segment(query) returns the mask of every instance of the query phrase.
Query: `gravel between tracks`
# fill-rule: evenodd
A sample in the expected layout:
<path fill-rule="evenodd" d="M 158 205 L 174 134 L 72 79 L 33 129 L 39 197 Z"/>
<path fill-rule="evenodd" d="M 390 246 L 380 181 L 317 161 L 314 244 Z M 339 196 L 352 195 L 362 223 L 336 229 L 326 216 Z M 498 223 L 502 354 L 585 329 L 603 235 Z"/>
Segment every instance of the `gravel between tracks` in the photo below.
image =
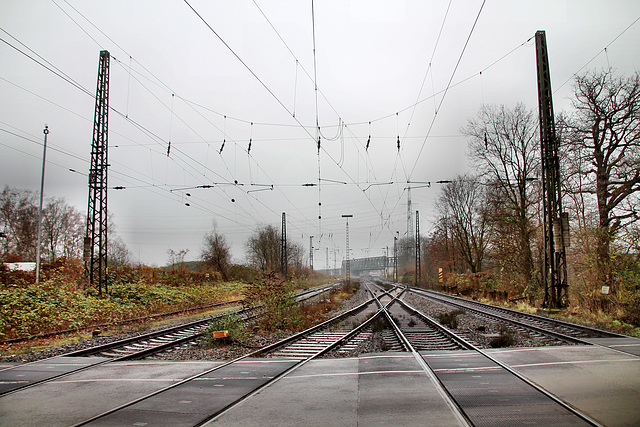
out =
<path fill-rule="evenodd" d="M 234 345 L 206 348 L 202 345 L 190 346 L 161 353 L 153 356 L 153 359 L 172 360 L 231 360 L 256 350 L 256 347 L 268 345 L 279 341 L 295 333 L 288 331 L 279 331 L 273 333 L 253 335 L 253 346 L 249 347 Z M 62 355 L 71 352 L 80 350 L 147 333 L 152 330 L 146 330 L 139 332 L 124 334 L 117 334 L 106 336 L 99 336 L 91 338 L 82 338 L 77 342 L 52 347 L 39 351 L 34 351 L 22 354 L 5 356 L 0 357 L 0 363 L 26 363 Z M 362 303 L 368 299 L 367 292 L 360 288 L 353 297 L 343 303 L 341 307 L 329 315 L 336 315 L 348 310 Z"/>
<path fill-rule="evenodd" d="M 231 360 L 254 351 L 259 347 L 275 343 L 295 333 L 288 331 L 279 331 L 274 333 L 262 334 L 254 334 L 252 346 L 229 345 L 210 348 L 200 345 L 191 345 L 154 355 L 152 359 L 171 360 Z M 0 357 L 0 362 L 7 363 L 25 363 L 52 357 L 138 335 L 149 332 L 143 332 L 95 337 L 38 351 L 17 355 Z M 481 348 L 491 347 L 490 342 L 505 332 L 505 327 L 497 323 L 465 313 L 457 316 L 458 326 L 454 331 Z M 449 313 L 454 310 L 439 303 L 429 302 L 422 298 L 407 293 L 403 298 L 406 302 L 436 321 L 440 314 Z M 372 339 L 365 341 L 355 350 L 346 354 L 330 353 L 325 357 L 353 357 L 364 353 L 385 351 L 385 343 L 378 333 L 373 335 Z M 344 302 L 340 309 L 328 314 L 334 316 L 344 312 L 368 300 L 369 296 L 364 287 L 360 287 L 354 296 Z M 510 346 L 517 347 L 535 347 L 549 345 L 516 332 L 511 332 L 514 341 Z"/>
<path fill-rule="evenodd" d="M 526 335 L 520 333 L 495 321 L 481 318 L 466 312 L 457 315 L 457 328 L 451 330 L 456 334 L 461 336 L 468 341 L 480 348 L 492 348 L 491 342 L 502 335 L 508 334 L 513 339 L 512 343 L 507 347 L 536 347 L 552 345 L 565 345 L 568 343 L 544 343 Z M 440 315 L 454 312 L 455 308 L 436 302 L 432 302 L 418 296 L 413 295 L 409 293 L 404 295 L 402 299 L 414 308 L 426 315 L 437 322 Z"/>

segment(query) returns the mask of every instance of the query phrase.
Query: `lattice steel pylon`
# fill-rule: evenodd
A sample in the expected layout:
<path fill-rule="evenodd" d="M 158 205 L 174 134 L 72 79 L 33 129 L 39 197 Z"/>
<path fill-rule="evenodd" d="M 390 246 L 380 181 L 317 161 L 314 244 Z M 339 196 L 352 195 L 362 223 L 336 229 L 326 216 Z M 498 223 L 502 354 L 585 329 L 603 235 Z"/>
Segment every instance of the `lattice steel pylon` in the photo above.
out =
<path fill-rule="evenodd" d="M 284 211 L 282 214 L 282 220 L 281 243 L 281 272 L 286 280 L 288 274 L 288 259 L 287 248 L 286 225 L 286 214 Z"/>
<path fill-rule="evenodd" d="M 398 276 L 397 272 L 398 268 L 398 264 L 397 245 L 397 240 L 398 240 L 397 236 L 394 236 L 394 261 L 393 259 L 394 265 L 394 282 L 398 282 Z"/>
<path fill-rule="evenodd" d="M 349 218 L 353 217 L 354 216 L 350 214 L 348 215 L 342 215 L 342 217 L 346 219 L 346 263 L 345 267 L 346 269 L 345 273 L 346 275 L 346 283 L 349 284 L 350 282 L 350 278 L 351 270 L 350 266 L 349 249 L 349 227 L 348 222 Z"/>
<path fill-rule="evenodd" d="M 107 228 L 108 224 L 107 205 L 108 134 L 109 90 L 109 76 L 110 54 L 104 49 L 100 54 L 96 95 L 93 135 L 91 154 L 91 163 L 89 173 L 89 187 L 87 225 L 85 240 L 85 267 L 90 283 L 96 286 L 100 295 L 108 290 L 106 277 L 107 263 Z"/>
<path fill-rule="evenodd" d="M 415 286 L 419 285 L 421 281 L 421 250 L 419 222 L 419 211 L 416 210 L 416 228 L 415 242 L 416 246 L 415 251 Z"/>
<path fill-rule="evenodd" d="M 541 148 L 543 204 L 544 218 L 544 254 L 543 279 L 545 290 L 545 298 L 542 307 L 558 308 L 565 307 L 569 305 L 568 294 L 566 252 L 565 248 L 568 244 L 568 229 L 562 226 L 562 220 L 565 216 L 562 212 L 561 188 L 559 158 L 558 154 L 559 144 L 555 128 L 546 36 L 544 31 L 536 31 L 536 47 L 539 111 Z"/>

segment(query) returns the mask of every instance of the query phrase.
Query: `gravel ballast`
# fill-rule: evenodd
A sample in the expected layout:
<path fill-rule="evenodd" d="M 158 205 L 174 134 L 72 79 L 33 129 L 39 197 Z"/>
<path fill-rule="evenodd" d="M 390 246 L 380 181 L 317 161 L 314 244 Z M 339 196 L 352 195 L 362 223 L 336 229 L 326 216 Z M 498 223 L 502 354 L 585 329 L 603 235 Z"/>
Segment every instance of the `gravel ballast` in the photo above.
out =
<path fill-rule="evenodd" d="M 280 331 L 269 333 L 255 333 L 250 340 L 250 345 L 224 344 L 208 347 L 201 343 L 187 344 L 180 348 L 169 350 L 149 357 L 156 360 L 231 360 L 252 352 L 263 346 L 275 343 L 294 334 L 290 331 Z M 481 318 L 466 312 L 462 312 L 456 316 L 457 328 L 451 330 L 478 347 L 483 348 L 495 347 L 495 339 L 508 334 L 512 340 L 509 347 L 535 347 L 567 343 L 547 343 L 537 340 L 525 333 L 521 333 L 491 320 Z M 143 334 L 149 331 L 83 338 L 76 342 L 70 343 L 24 354 L 0 357 L 0 363 L 25 363 L 61 355 L 74 351 L 80 350 Z M 428 301 L 421 297 L 406 293 L 401 299 L 437 322 L 442 314 L 448 314 L 456 310 L 440 303 Z M 337 351 L 330 352 L 324 357 L 354 357 L 365 353 L 386 351 L 389 347 L 380 333 L 376 332 L 367 340 L 359 344 L 357 348 L 346 353 Z M 363 285 L 350 299 L 344 301 L 340 308 L 327 315 L 331 317 L 342 313 L 361 304 L 371 298 Z"/>

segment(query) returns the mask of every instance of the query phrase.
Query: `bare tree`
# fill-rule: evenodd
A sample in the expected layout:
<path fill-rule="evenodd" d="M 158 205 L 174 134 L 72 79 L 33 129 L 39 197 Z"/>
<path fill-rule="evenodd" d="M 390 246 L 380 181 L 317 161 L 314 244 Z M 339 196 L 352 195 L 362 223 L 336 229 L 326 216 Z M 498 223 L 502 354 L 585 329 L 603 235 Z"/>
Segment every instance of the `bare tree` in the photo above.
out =
<path fill-rule="evenodd" d="M 577 77 L 574 88 L 573 113 L 565 117 L 561 123 L 565 142 L 568 146 L 567 155 L 571 163 L 581 167 L 574 169 L 582 185 L 581 192 L 594 196 L 597 204 L 598 227 L 599 229 L 597 247 L 598 270 L 601 274 L 600 281 L 608 285 L 611 280 L 610 261 L 610 245 L 620 231 L 638 220 L 638 194 L 640 194 L 640 73 L 636 72 L 632 77 L 616 76 L 611 70 L 589 72 Z"/>
<path fill-rule="evenodd" d="M 118 236 L 111 236 L 108 241 L 108 257 L 110 265 L 117 266 L 130 266 L 133 262 L 133 257 L 130 250 L 127 247 L 123 240 Z"/>
<path fill-rule="evenodd" d="M 306 252 L 304 246 L 298 243 L 290 241 L 287 241 L 287 253 L 288 261 L 287 259 L 288 266 L 293 267 L 296 274 L 300 275 L 305 267 L 305 263 L 304 260 Z"/>
<path fill-rule="evenodd" d="M 206 235 L 204 238 L 204 244 L 201 253 L 201 258 L 204 263 L 214 268 L 221 273 L 223 280 L 228 280 L 228 269 L 231 263 L 231 250 L 230 245 L 227 241 L 225 236 L 218 232 L 217 232 L 215 225 L 214 230 Z"/>
<path fill-rule="evenodd" d="M 513 268 L 520 274 L 522 285 L 527 285 L 533 278 L 534 265 L 531 246 L 531 242 L 535 229 L 534 220 L 539 199 L 534 182 L 539 168 L 539 146 L 537 118 L 534 113 L 519 102 L 513 109 L 502 106 L 483 106 L 475 119 L 470 119 L 467 127 L 461 130 L 469 139 L 469 154 L 481 175 L 490 186 L 489 194 L 492 207 L 491 218 L 498 241 L 495 246 L 505 249 L 500 259 L 509 262 L 509 267 Z"/>
<path fill-rule="evenodd" d="M 268 272 L 276 271 L 280 268 L 281 252 L 281 233 L 277 228 L 271 225 L 265 225 L 255 230 L 254 234 L 248 239 L 245 245 L 247 259 L 250 264 L 263 271 Z M 306 252 L 303 246 L 291 241 L 287 241 L 287 264 L 293 266 L 298 273 L 302 270 L 304 257 Z"/>
<path fill-rule="evenodd" d="M 60 256 L 80 256 L 79 249 L 81 248 L 82 237 L 85 230 L 85 219 L 83 214 L 75 208 L 67 204 L 63 198 L 50 198 L 47 202 L 43 211 L 43 222 L 42 224 L 44 253 L 47 255 L 50 262 L 54 261 Z"/>
<path fill-rule="evenodd" d="M 271 225 L 267 225 L 257 229 L 245 244 L 247 257 L 250 263 L 262 271 L 269 272 L 277 270 L 280 264 L 280 244 L 281 246 L 280 234 L 276 227 Z"/>
<path fill-rule="evenodd" d="M 441 218 L 445 218 L 460 254 L 472 273 L 481 272 L 489 241 L 488 237 L 489 231 L 485 189 L 478 179 L 470 176 L 458 176 L 455 180 L 445 186 L 438 200 L 437 205 Z"/>
<path fill-rule="evenodd" d="M 28 190 L 24 190 L 12 189 L 6 186 L 0 194 L 0 225 L 6 237 L 3 240 L 3 255 L 11 253 L 25 260 L 34 260 L 36 256 L 38 213 L 37 200 L 35 194 Z"/>
<path fill-rule="evenodd" d="M 169 259 L 169 265 L 175 270 L 177 266 L 181 271 L 184 267 L 184 260 L 186 255 L 189 251 L 189 249 L 184 249 L 177 251 L 172 250 L 174 249 L 168 249 L 167 252 Z"/>

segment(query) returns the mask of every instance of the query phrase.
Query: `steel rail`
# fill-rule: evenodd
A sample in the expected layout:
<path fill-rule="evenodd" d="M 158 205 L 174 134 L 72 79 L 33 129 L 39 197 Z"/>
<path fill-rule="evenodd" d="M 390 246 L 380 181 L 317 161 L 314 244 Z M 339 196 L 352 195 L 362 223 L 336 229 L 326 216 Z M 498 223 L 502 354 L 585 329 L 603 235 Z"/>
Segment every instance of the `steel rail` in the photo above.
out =
<path fill-rule="evenodd" d="M 197 328 L 203 329 L 206 324 L 222 315 L 207 318 L 170 327 L 160 330 L 116 341 L 39 360 L 18 365 L 22 367 L 44 362 L 61 357 L 86 357 L 147 340 L 150 340 L 177 333 L 188 329 Z M 143 358 L 161 351 L 184 344 L 198 338 L 203 332 L 196 332 L 179 338 L 173 338 L 165 343 L 158 344 L 125 354 L 67 372 L 27 384 L 21 387 L 1 393 L 1 397 L 69 375 L 109 363 Z M 300 292 L 296 297 L 303 296 L 303 301 L 338 285 L 339 283 Z M 236 314 L 250 312 L 253 308 L 235 310 Z M 8 367 L 0 370 L 0 372 L 10 370 L 16 367 Z"/>
<path fill-rule="evenodd" d="M 12 344 L 39 338 L 45 338 L 60 335 L 64 335 L 73 333 L 88 329 L 122 325 L 142 321 L 182 314 L 193 311 L 201 310 L 235 304 L 242 302 L 241 299 L 209 304 L 162 313 L 134 318 L 96 324 L 90 325 L 80 328 L 74 328 L 38 334 L 27 337 L 21 337 L 0 341 L 0 344 Z"/>
<path fill-rule="evenodd" d="M 527 318 L 553 325 L 557 325 L 578 331 L 590 334 L 596 334 L 602 337 L 620 338 L 626 336 L 588 326 L 578 324 L 559 319 L 539 315 L 531 313 L 526 313 L 510 309 L 503 307 L 499 307 L 482 303 L 451 295 L 442 294 L 434 291 L 410 287 L 411 292 L 419 294 L 427 294 L 435 299 L 439 299 L 448 303 L 456 302 L 466 306 L 473 305 L 480 307 L 487 307 L 492 310 L 503 312 L 516 317 Z"/>
<path fill-rule="evenodd" d="M 468 342 L 461 337 L 457 337 L 461 341 L 466 342 L 467 347 L 471 350 L 476 352 L 498 365 L 524 382 L 528 385 L 540 392 L 567 410 L 592 426 L 602 427 L 602 425 L 592 418 L 578 410 L 564 401 L 527 378 L 509 366 L 485 352 L 481 349 Z M 439 329 L 444 330 L 448 329 L 436 322 L 434 325 Z M 409 305 L 402 301 L 396 300 L 403 305 L 410 307 Z M 410 311 L 419 312 L 411 307 Z M 438 378 L 438 380 L 444 388 L 444 386 Z M 449 331 L 450 333 L 455 335 L 453 332 Z M 424 359 L 420 356 L 425 364 Z M 455 406 L 458 406 L 457 401 Z M 424 317 L 429 318 L 426 315 Z"/>
<path fill-rule="evenodd" d="M 592 344 L 581 339 L 557 332 L 526 323 L 513 319 L 501 316 L 497 314 L 482 310 L 483 309 L 468 306 L 454 301 L 448 301 L 444 299 L 435 298 L 430 295 L 425 295 L 413 290 L 409 291 L 424 298 L 430 298 L 438 302 L 451 305 L 457 307 L 470 311 L 482 316 L 528 329 L 536 332 L 540 334 L 550 336 L 556 339 L 576 344 L 588 345 L 592 345 Z"/>
<path fill-rule="evenodd" d="M 469 426 L 473 425 L 471 421 L 461 407 L 424 359 L 416 350 L 398 326 L 393 320 L 387 308 L 394 302 L 400 299 L 393 299 L 384 307 L 379 299 L 373 295 L 395 333 L 398 338 L 409 352 L 411 352 L 414 358 L 428 377 L 436 387 L 437 392 L 443 399 L 454 415 L 462 425 Z"/>
<path fill-rule="evenodd" d="M 306 336 L 322 327 L 335 323 L 350 315 L 355 314 L 361 310 L 367 305 L 372 303 L 374 299 L 370 299 L 354 308 L 322 323 L 278 342 L 207 370 L 138 398 L 82 421 L 73 425 L 73 427 L 83 426 L 111 414 L 179 386 L 237 362 L 253 357 L 258 357 L 264 354 L 265 350 L 272 350 L 284 346 L 292 341 L 293 338 L 300 338 Z M 311 360 L 333 349 L 349 337 L 345 336 L 332 343 L 324 349 L 306 359 L 300 361 L 259 387 L 202 420 L 195 425 L 201 425 L 221 415 L 233 406 L 239 403 L 254 394 Z M 359 332 L 367 326 L 372 321 L 373 316 L 351 332 L 352 336 Z"/>
<path fill-rule="evenodd" d="M 367 319 L 367 320 L 344 336 L 336 340 L 314 354 L 302 360 L 273 378 L 269 381 L 247 394 L 196 424 L 196 426 L 201 426 L 212 421 L 213 421 L 223 415 L 235 406 L 243 402 L 253 396 L 259 393 L 266 388 L 274 384 L 287 375 L 303 366 L 312 360 L 323 355 L 337 347 L 344 342 L 348 341 L 356 335 L 362 332 L 377 316 L 379 313 Z M 371 299 L 366 303 L 372 303 Z"/>

